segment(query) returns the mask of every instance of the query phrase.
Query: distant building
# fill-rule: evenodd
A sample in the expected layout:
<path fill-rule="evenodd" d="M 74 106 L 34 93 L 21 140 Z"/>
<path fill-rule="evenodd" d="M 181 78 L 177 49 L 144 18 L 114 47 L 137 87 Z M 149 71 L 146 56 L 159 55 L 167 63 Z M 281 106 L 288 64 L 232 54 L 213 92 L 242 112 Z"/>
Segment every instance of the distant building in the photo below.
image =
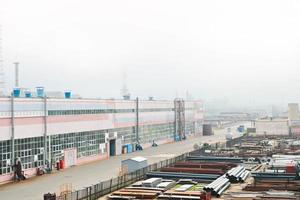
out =
<path fill-rule="evenodd" d="M 251 117 L 249 113 L 241 112 L 221 112 L 219 115 L 219 117 L 225 120 L 225 119 L 228 120 L 237 121 L 241 121 L 245 120 L 246 121 L 251 119 Z"/>
<path fill-rule="evenodd" d="M 288 106 L 288 117 L 290 121 L 299 120 L 299 108 L 298 103 L 289 103 Z"/>
<path fill-rule="evenodd" d="M 272 119 L 274 118 L 265 118 L 267 119 L 263 119 L 255 120 L 256 135 L 289 135 L 289 123 L 288 119 L 280 118 Z"/>

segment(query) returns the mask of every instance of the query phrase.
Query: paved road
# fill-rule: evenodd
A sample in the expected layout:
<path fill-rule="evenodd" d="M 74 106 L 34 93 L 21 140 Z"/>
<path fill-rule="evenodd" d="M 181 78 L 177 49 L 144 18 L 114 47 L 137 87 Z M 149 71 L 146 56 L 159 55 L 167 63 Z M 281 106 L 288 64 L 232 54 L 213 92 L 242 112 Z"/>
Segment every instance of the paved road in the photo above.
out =
<path fill-rule="evenodd" d="M 215 136 L 207 136 L 188 139 L 189 140 L 168 144 L 158 146 L 158 147 L 146 149 L 143 151 L 118 156 L 108 159 L 74 167 L 56 173 L 33 178 L 22 182 L 9 184 L 0 186 L 0 200 L 13 199 L 32 200 L 41 199 L 46 192 L 58 192 L 59 188 L 62 184 L 71 183 L 74 190 L 75 189 L 79 189 L 111 178 L 117 176 L 120 168 L 121 160 L 136 156 L 142 156 L 148 159 L 148 163 L 150 164 L 176 156 L 192 150 L 195 143 L 205 143 L 203 142 L 213 143 L 225 140 L 226 129 L 215 130 Z M 236 128 L 232 128 L 232 132 L 237 136 Z M 249 124 L 245 125 L 249 127 Z"/>

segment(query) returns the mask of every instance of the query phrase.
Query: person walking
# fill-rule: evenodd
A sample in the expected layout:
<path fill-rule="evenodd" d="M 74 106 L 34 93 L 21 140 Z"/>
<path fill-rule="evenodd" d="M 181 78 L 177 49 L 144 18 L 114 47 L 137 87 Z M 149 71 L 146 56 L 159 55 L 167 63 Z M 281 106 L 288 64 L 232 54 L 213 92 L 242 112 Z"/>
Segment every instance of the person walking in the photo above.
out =
<path fill-rule="evenodd" d="M 22 172 L 22 165 L 20 160 L 19 157 L 16 161 L 16 162 L 13 166 L 14 171 L 15 175 L 15 177 L 18 181 L 21 180 L 25 180 L 26 178 Z"/>

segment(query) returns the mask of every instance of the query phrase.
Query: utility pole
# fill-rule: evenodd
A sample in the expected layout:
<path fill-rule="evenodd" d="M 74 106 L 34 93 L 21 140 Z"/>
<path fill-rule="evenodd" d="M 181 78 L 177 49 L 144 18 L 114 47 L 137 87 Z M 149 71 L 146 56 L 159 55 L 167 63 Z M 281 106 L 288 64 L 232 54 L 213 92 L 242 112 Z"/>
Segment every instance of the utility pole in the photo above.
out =
<path fill-rule="evenodd" d="M 140 143 L 139 138 L 139 99 L 140 98 L 136 97 L 136 141 L 138 145 Z"/>
<path fill-rule="evenodd" d="M 48 133 L 47 118 L 48 114 L 47 103 L 47 97 L 45 94 L 43 101 L 44 99 L 44 157 L 43 162 L 44 160 L 44 165 L 46 165 L 46 161 L 47 161 L 50 168 L 51 168 L 52 163 L 51 162 L 51 145 L 50 136 L 48 137 L 47 131 Z"/>
<path fill-rule="evenodd" d="M 6 86 L 5 79 L 4 68 L 3 64 L 2 45 L 2 28 L 0 24 L 0 96 L 2 96 L 6 95 L 6 91 L 5 84 Z"/>
<path fill-rule="evenodd" d="M 11 94 L 11 164 L 14 165 L 15 163 L 15 115 L 14 111 L 15 112 L 14 100 L 14 96 L 15 95 Z"/>

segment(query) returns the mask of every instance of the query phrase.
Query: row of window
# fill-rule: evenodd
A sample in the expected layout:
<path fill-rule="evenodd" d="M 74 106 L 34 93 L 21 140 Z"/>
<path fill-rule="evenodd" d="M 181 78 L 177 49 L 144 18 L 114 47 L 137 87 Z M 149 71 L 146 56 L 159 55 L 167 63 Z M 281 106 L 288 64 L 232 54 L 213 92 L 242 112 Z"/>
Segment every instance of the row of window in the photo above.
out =
<path fill-rule="evenodd" d="M 151 143 L 151 142 L 160 140 L 169 139 L 174 137 L 174 123 L 170 123 L 166 124 L 152 125 L 140 126 L 139 129 L 139 141 L 142 143 Z"/>
<path fill-rule="evenodd" d="M 134 112 L 134 109 L 91 109 L 89 110 L 49 110 L 48 113 L 49 116 L 58 115 L 77 115 L 94 114 L 113 113 L 130 113 Z"/>
<path fill-rule="evenodd" d="M 135 112 L 135 109 L 85 109 L 83 110 L 49 110 L 48 113 L 49 116 L 58 115 L 77 115 L 94 114 L 113 113 L 131 113 Z M 169 112 L 174 111 L 174 108 L 148 108 L 146 109 L 140 109 L 137 111 L 142 112 Z"/>
<path fill-rule="evenodd" d="M 101 149 L 100 144 L 105 144 L 105 134 L 109 130 L 103 130 L 99 131 L 92 131 L 72 133 L 55 135 L 51 136 L 51 151 L 52 157 L 54 162 L 62 158 L 64 149 L 73 148 L 77 148 L 77 156 L 78 158 L 86 156 L 95 155 L 101 153 L 105 153 L 107 149 Z M 20 158 L 24 169 L 35 167 L 43 165 L 44 147 L 44 137 L 36 137 L 32 138 L 16 139 L 15 142 L 15 158 Z M 11 143 L 10 139 L 5 141 L 0 141 L 0 174 L 5 174 L 11 172 L 11 157 L 12 159 L 11 150 Z M 135 127 L 129 127 L 127 128 L 122 128 L 111 130 L 114 132 L 118 132 L 118 136 L 123 139 L 123 143 L 132 143 L 135 139 Z"/>
<path fill-rule="evenodd" d="M 92 131 L 82 132 L 63 134 L 56 135 L 51 137 L 51 147 L 52 157 L 53 161 L 56 161 L 62 158 L 62 153 L 64 149 L 72 148 L 76 148 L 77 150 L 77 156 L 78 158 L 90 155 L 98 154 L 101 153 L 100 144 L 106 143 L 105 142 L 105 136 L 106 130 L 103 130 L 99 131 Z"/>
<path fill-rule="evenodd" d="M 196 132 L 195 131 L 195 127 L 196 129 L 195 124 L 194 122 L 186 122 L 185 125 L 185 132 L 188 134 Z"/>
<path fill-rule="evenodd" d="M 85 109 L 83 110 L 48 110 L 48 114 L 49 116 L 62 115 L 77 115 L 94 114 L 113 113 L 131 113 L 135 112 L 135 109 Z M 28 115 L 33 116 L 43 116 L 45 112 L 41 111 L 16 111 L 15 113 L 15 117 L 28 116 Z M 139 109 L 139 112 L 170 112 L 174 111 L 174 108 L 148 108 L 144 109 Z M 11 112 L 0 112 L 0 117 L 4 117 L 11 116 Z M 192 108 L 186 108 L 185 111 L 191 110 L 195 110 Z"/>
<path fill-rule="evenodd" d="M 12 172 L 11 171 L 10 162 L 9 162 L 11 158 L 11 141 L 9 140 L 5 141 L 0 141 L 0 174 L 4 174 Z"/>
<path fill-rule="evenodd" d="M 16 139 L 15 142 L 15 148 L 14 157 L 20 159 L 24 169 L 41 166 L 43 165 L 44 142 L 44 137 L 33 137 L 35 138 Z M 12 171 L 11 165 L 13 164 L 12 158 L 11 147 L 11 143 L 10 139 L 5 141 L 0 141 L 0 174 L 4 174 L 9 173 Z"/>
<path fill-rule="evenodd" d="M 104 153 L 106 152 L 105 139 L 105 135 L 117 132 L 118 134 L 118 138 L 121 138 L 123 144 L 131 144 L 136 142 L 136 132 L 135 127 L 125 127 L 127 128 L 122 128 L 110 130 L 104 130 L 80 132 L 63 134 L 59 134 L 51 136 L 51 155 L 53 163 L 63 157 L 63 150 L 70 148 L 77 148 L 77 158 Z M 15 139 L 15 158 L 20 158 L 24 169 L 42 166 L 44 163 L 44 151 L 45 153 L 44 144 L 45 144 L 44 137 L 36 137 L 32 138 Z M 174 136 L 174 123 L 170 123 L 166 124 L 139 126 L 139 142 L 144 143 L 166 139 L 172 139 Z M 0 141 L 0 174 L 11 173 L 12 156 L 11 151 L 12 151 L 10 139 L 5 141 Z M 186 123 L 186 130 L 190 132 L 194 132 L 196 127 L 194 123 Z"/>

